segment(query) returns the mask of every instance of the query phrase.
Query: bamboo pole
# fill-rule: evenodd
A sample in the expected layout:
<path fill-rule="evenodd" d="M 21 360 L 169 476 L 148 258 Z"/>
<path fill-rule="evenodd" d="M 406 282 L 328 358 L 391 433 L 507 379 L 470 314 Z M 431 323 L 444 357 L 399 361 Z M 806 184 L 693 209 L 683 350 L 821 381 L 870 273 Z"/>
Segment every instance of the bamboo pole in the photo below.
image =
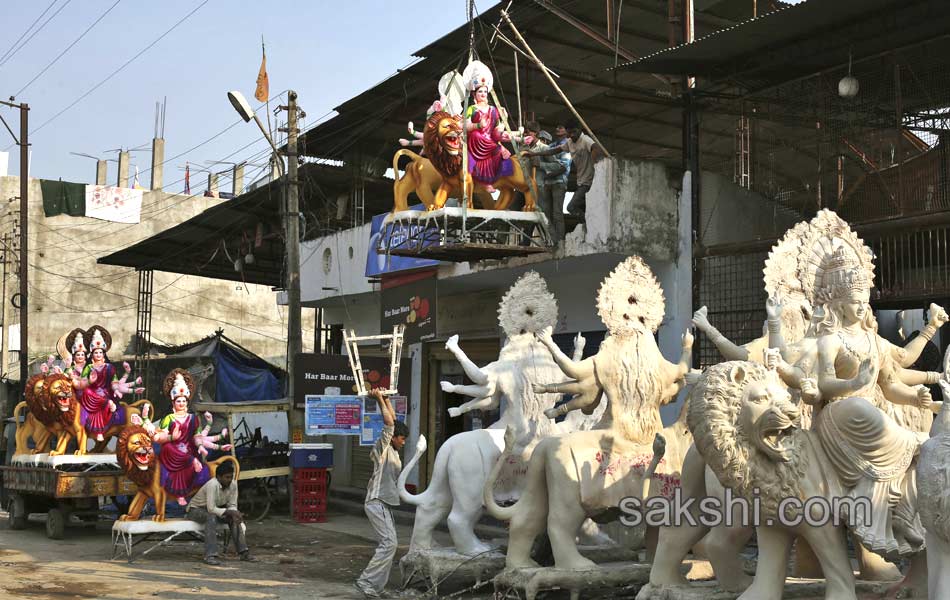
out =
<path fill-rule="evenodd" d="M 547 78 L 556 91 L 577 119 L 586 132 L 600 147 L 604 155 L 608 158 L 613 158 L 596 136 L 583 118 L 578 112 L 536 55 L 511 20 L 507 12 L 503 10 L 501 13 L 502 17 L 512 30 L 516 37 L 523 45 L 528 54 L 532 60 L 537 65 Z"/>

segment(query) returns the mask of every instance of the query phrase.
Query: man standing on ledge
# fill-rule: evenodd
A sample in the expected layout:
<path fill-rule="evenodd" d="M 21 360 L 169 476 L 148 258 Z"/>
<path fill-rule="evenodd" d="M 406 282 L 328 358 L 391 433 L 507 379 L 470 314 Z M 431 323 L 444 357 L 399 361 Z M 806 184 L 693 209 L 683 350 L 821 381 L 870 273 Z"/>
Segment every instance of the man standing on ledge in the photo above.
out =
<path fill-rule="evenodd" d="M 238 496 L 238 484 L 234 480 L 234 465 L 230 462 L 224 462 L 217 467 L 215 477 L 206 482 L 190 501 L 186 510 L 186 517 L 190 520 L 205 524 L 205 552 L 204 563 L 211 565 L 221 565 L 218 557 L 217 536 L 218 518 L 223 519 L 230 528 L 235 548 L 241 560 L 256 562 L 255 558 L 250 555 L 245 538 L 243 515 L 237 510 Z"/>
<path fill-rule="evenodd" d="M 405 423 L 396 421 L 394 410 L 389 400 L 380 390 L 376 389 L 369 394 L 375 398 L 383 420 L 384 427 L 370 455 L 375 469 L 369 481 L 365 503 L 365 512 L 379 539 L 379 544 L 373 557 L 356 582 L 355 586 L 365 597 L 380 598 L 388 581 L 397 548 L 397 537 L 391 507 L 400 505 L 397 484 L 402 467 L 399 451 L 403 448 L 409 431 Z"/>
<path fill-rule="evenodd" d="M 584 218 L 586 213 L 586 196 L 592 185 L 594 177 L 594 163 L 600 160 L 603 156 L 603 151 L 600 147 L 591 137 L 584 133 L 577 123 L 569 122 L 566 126 L 569 137 L 564 145 L 556 145 L 548 149 L 537 152 L 525 152 L 524 156 L 546 156 L 559 154 L 566 151 L 570 152 L 572 157 L 572 165 L 574 172 L 577 186 L 573 196 L 567 207 L 568 214 Z"/>

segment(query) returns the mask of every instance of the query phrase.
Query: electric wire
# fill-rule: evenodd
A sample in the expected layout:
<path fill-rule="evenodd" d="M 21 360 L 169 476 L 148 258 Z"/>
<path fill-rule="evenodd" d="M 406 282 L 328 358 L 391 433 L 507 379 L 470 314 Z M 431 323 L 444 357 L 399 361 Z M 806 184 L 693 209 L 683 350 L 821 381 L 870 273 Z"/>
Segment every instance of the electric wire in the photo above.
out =
<path fill-rule="evenodd" d="M 127 67 L 134 61 L 155 45 L 182 24 L 186 20 L 207 4 L 211 0 L 203 0 L 198 6 L 193 9 L 158 37 L 102 80 L 64 108 L 45 121 L 32 131 L 34 135 L 43 129 L 59 117 L 91 94 Z"/>
<path fill-rule="evenodd" d="M 24 86 L 13 95 L 18 97 L 27 89 L 72 48 L 84 37 L 123 0 L 117 0 L 104 12 L 78 37 L 62 51 L 48 64 Z"/>
<path fill-rule="evenodd" d="M 6 51 L 0 57 L 0 61 L 6 58 L 9 54 L 17 45 L 33 28 L 42 18 L 59 0 L 53 0 L 47 7 L 34 21 Z"/>
<path fill-rule="evenodd" d="M 26 46 L 33 37 L 37 34 L 71 2 L 71 0 L 66 0 L 64 3 L 25 40 L 11 52 L 7 53 L 0 61 L 0 67 L 1 67 L 18 53 L 22 48 Z M 55 0 L 46 11 L 42 14 L 40 18 L 55 4 L 57 0 Z"/>

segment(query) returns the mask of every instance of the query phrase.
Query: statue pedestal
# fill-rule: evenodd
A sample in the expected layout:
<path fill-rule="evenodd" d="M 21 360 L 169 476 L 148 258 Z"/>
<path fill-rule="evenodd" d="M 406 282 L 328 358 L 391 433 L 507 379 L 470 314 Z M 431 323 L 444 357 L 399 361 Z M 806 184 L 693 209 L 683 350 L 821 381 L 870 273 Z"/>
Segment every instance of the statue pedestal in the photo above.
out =
<path fill-rule="evenodd" d="M 653 586 L 647 583 L 636 596 L 637 600 L 735 600 L 742 594 L 738 592 L 729 592 L 719 589 L 714 581 L 699 582 L 686 586 Z M 824 580 L 787 578 L 782 598 L 786 600 L 824 600 L 825 596 Z M 895 582 L 871 582 L 857 581 L 856 591 L 861 600 L 884 600 L 888 595 L 888 590 L 894 586 Z"/>
<path fill-rule="evenodd" d="M 647 563 L 616 562 L 599 565 L 595 569 L 579 570 L 559 569 L 552 567 L 509 569 L 502 572 L 494 578 L 495 599 L 523 596 L 527 600 L 533 600 L 539 591 L 562 589 L 570 591 L 571 600 L 577 600 L 582 592 L 619 590 L 624 587 L 641 585 L 649 580 L 651 565 Z"/>

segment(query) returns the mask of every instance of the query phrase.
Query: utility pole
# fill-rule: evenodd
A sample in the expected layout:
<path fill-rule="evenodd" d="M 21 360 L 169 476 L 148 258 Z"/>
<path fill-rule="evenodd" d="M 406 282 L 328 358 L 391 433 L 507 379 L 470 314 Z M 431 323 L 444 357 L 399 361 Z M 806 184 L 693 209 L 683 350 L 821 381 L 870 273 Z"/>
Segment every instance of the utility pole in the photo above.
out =
<path fill-rule="evenodd" d="M 2 348 L 0 348 L 0 380 L 5 375 L 7 367 L 9 363 L 8 348 L 9 350 L 8 323 L 6 317 L 7 293 L 7 266 L 9 257 L 9 236 L 4 233 L 3 238 L 2 263 L 2 291 L 0 291 L 0 323 L 2 323 Z"/>
<path fill-rule="evenodd" d="M 295 407 L 295 357 L 302 352 L 302 340 L 300 294 L 299 214 L 298 147 L 298 115 L 297 94 L 292 89 L 288 93 L 287 151 L 288 161 L 288 173 L 286 185 L 285 237 L 287 264 L 288 333 L 287 354 L 288 395 L 291 404 L 290 417 L 291 441 L 302 442 L 304 430 L 304 411 Z"/>
<path fill-rule="evenodd" d="M 29 172 L 28 114 L 29 106 L 25 103 L 20 103 L 20 232 L 21 236 L 20 245 L 20 333 L 20 379 L 21 391 L 25 392 L 29 369 L 28 318 L 28 246 Z"/>
<path fill-rule="evenodd" d="M 29 349 L 28 344 L 28 221 L 29 199 L 29 161 L 28 116 L 29 106 L 25 103 L 16 104 L 0 100 L 0 104 L 20 109 L 20 136 L 18 140 L 12 130 L 0 114 L 0 120 L 20 148 L 20 223 L 20 243 L 19 252 L 20 274 L 19 304 L 20 318 L 20 376 L 21 394 L 24 390 L 28 376 Z M 4 340 L 5 346 L 8 340 Z"/>

